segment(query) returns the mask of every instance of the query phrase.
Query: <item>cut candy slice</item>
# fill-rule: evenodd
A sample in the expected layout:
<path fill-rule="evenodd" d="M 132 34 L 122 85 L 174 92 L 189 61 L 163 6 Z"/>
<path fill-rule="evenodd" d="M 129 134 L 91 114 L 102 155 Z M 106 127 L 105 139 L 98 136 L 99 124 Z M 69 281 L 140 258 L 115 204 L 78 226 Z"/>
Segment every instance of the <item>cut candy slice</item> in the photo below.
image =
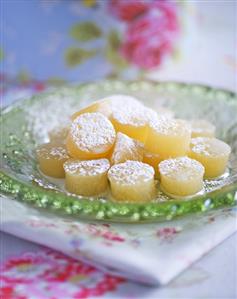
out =
<path fill-rule="evenodd" d="M 65 186 L 68 191 L 75 194 L 80 195 L 89 196 L 98 195 L 107 190 L 108 184 L 107 173 L 110 167 L 110 163 L 107 159 L 103 159 L 82 161 L 74 159 L 69 159 L 64 165 L 66 176 Z"/>
<path fill-rule="evenodd" d="M 111 167 L 108 173 L 108 177 L 110 182 L 111 190 L 112 194 L 115 199 L 120 201 L 139 202 L 144 202 L 152 200 L 155 196 L 155 192 L 154 169 L 147 164 L 141 162 L 135 161 L 127 161 L 124 163 L 117 164 Z"/>
<path fill-rule="evenodd" d="M 172 119 L 164 117 L 160 117 L 157 121 L 151 122 L 148 131 L 147 138 L 145 144 L 145 148 L 152 153 L 159 154 L 163 159 L 171 157 L 185 156 L 188 152 L 191 136 L 191 127 L 186 121 L 177 119 Z"/>
<path fill-rule="evenodd" d="M 78 116 L 73 122 L 70 129 L 67 139 L 67 148 L 69 153 L 72 157 L 86 160 L 107 157 L 115 141 L 116 133 L 111 123 L 105 116 L 100 113 L 86 113 Z"/>
<path fill-rule="evenodd" d="M 158 167 L 159 163 L 163 160 L 159 154 L 157 154 L 147 151 L 145 151 L 143 157 L 143 162 L 150 165 L 151 166 L 152 166 L 155 172 L 155 177 L 158 178 L 159 176 L 159 172 Z"/>
<path fill-rule="evenodd" d="M 114 164 L 122 163 L 127 161 L 128 160 L 142 161 L 143 157 L 144 145 L 138 141 L 135 140 L 122 133 L 118 132 L 117 135 L 115 144 L 113 152 L 111 158 L 111 163 Z"/>
<path fill-rule="evenodd" d="M 65 176 L 64 170 L 63 168 L 63 164 L 70 158 L 64 145 L 60 144 L 46 143 L 47 144 L 43 144 L 37 148 L 36 152 L 37 158 L 39 165 L 40 170 L 46 175 L 57 178 L 64 178 Z"/>
<path fill-rule="evenodd" d="M 159 166 L 161 185 L 162 191 L 178 196 L 185 196 L 192 195 L 202 190 L 203 186 L 203 182 L 204 168 L 201 163 L 195 160 L 191 159 L 187 157 L 180 157 L 178 158 L 165 160 L 160 163 Z"/>
<path fill-rule="evenodd" d="M 74 120 L 79 116 L 82 114 L 87 113 L 91 113 L 98 112 L 106 116 L 107 117 L 109 117 L 110 113 L 111 113 L 110 106 L 109 102 L 106 100 L 99 100 L 86 107 L 75 113 L 71 116 L 71 119 Z"/>
<path fill-rule="evenodd" d="M 192 138 L 191 140 L 189 156 L 194 159 L 200 162 L 205 168 L 205 178 L 212 178 L 217 177 L 221 175 L 225 172 L 230 154 L 231 150 L 230 146 L 224 142 L 220 140 L 215 138 L 202 137 Z"/>

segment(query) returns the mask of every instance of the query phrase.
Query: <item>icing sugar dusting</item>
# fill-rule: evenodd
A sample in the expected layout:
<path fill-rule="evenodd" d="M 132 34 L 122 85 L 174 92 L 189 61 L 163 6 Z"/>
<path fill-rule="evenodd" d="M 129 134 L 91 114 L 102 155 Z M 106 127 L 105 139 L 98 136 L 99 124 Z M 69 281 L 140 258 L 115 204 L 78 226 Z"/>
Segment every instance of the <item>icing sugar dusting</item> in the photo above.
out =
<path fill-rule="evenodd" d="M 108 173 L 108 176 L 109 180 L 114 181 L 120 184 L 125 185 L 131 185 L 149 181 L 154 179 L 154 168 L 149 165 L 141 162 L 135 161 L 130 161 L 130 160 L 123 163 L 117 164 L 111 167 Z"/>
<path fill-rule="evenodd" d="M 184 180 L 194 179 L 204 175 L 205 170 L 201 163 L 195 160 L 191 159 L 187 157 L 178 157 L 180 158 L 169 159 L 162 161 L 159 165 L 159 170 L 161 174 L 162 175 L 166 176 L 172 179 L 181 181 Z"/>
<path fill-rule="evenodd" d="M 36 152 L 38 156 L 43 158 L 46 159 L 52 159 L 59 160 L 68 159 L 70 158 L 65 147 L 61 145 L 55 145 L 48 143 L 42 145 L 37 148 Z"/>
<path fill-rule="evenodd" d="M 184 120 L 168 118 L 163 116 L 159 117 L 154 121 L 151 121 L 150 123 L 150 127 L 158 133 L 164 135 L 180 136 L 184 136 L 188 134 L 191 135 L 191 127 L 188 122 Z"/>
<path fill-rule="evenodd" d="M 192 137 L 190 147 L 191 145 L 191 151 L 197 154 L 208 156 L 218 157 L 219 156 L 227 156 L 230 154 L 231 150 L 230 146 L 224 142 L 220 140 L 215 138 L 203 137 L 196 137 L 198 138 L 193 138 Z"/>
<path fill-rule="evenodd" d="M 112 164 L 115 164 L 124 162 L 128 160 L 131 160 L 142 161 L 143 157 L 143 147 L 144 145 L 140 142 L 133 139 L 122 133 L 118 132 L 114 149 L 111 159 Z"/>
<path fill-rule="evenodd" d="M 86 113 L 77 117 L 73 122 L 70 129 L 70 133 L 73 140 L 79 149 L 83 151 L 89 152 L 100 153 L 105 151 L 115 142 L 116 133 L 111 123 L 105 116 L 100 113 Z"/>
<path fill-rule="evenodd" d="M 39 141 L 44 141 L 48 140 L 48 132 L 53 130 L 59 126 L 59 123 L 61 126 L 65 126 L 69 125 L 70 120 L 70 116 L 73 112 L 75 108 L 75 101 L 74 96 L 69 89 L 62 89 L 60 93 L 56 94 L 52 93 L 47 95 L 47 105 L 46 109 L 42 109 L 42 102 L 40 98 L 36 101 L 34 101 L 32 105 L 28 106 L 24 106 L 24 110 L 26 111 L 27 115 L 28 122 L 28 126 L 35 137 Z"/>
<path fill-rule="evenodd" d="M 71 159 L 64 163 L 64 168 L 66 173 L 74 174 L 78 175 L 87 176 L 93 176 L 106 173 L 109 169 L 110 168 L 110 164 L 108 160 L 107 159 L 89 160 L 82 161 L 73 159 Z"/>

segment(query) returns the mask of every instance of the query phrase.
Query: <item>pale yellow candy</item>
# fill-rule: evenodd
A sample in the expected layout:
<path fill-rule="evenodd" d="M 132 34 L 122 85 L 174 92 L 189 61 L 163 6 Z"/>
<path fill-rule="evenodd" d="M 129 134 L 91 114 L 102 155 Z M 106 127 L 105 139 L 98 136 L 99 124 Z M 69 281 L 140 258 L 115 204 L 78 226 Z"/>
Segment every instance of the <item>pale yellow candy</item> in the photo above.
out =
<path fill-rule="evenodd" d="M 113 110 L 116 110 L 125 105 L 142 105 L 137 99 L 131 96 L 119 94 L 115 94 L 102 99 L 95 102 L 73 114 L 71 118 L 73 120 L 80 115 L 86 113 L 92 113 L 97 112 L 101 113 L 107 117 L 110 117 Z"/>
<path fill-rule="evenodd" d="M 49 134 L 50 142 L 54 142 L 61 143 L 65 144 L 66 143 L 66 139 L 69 131 L 69 127 L 58 127 L 60 128 L 55 128 L 55 129 L 49 132 Z"/>
<path fill-rule="evenodd" d="M 128 160 L 142 161 L 143 157 L 144 147 L 144 145 L 138 141 L 133 139 L 122 133 L 118 132 L 117 135 L 115 144 L 113 152 L 111 158 L 111 163 L 114 164 L 122 163 L 127 161 Z"/>
<path fill-rule="evenodd" d="M 191 123 L 192 131 L 192 138 L 199 137 L 214 137 L 215 135 L 215 126 L 209 122 L 205 120 L 194 120 L 189 123 Z"/>
<path fill-rule="evenodd" d="M 185 156 L 189 150 L 189 146 L 191 137 L 191 127 L 186 121 L 177 119 L 173 119 L 164 117 L 161 117 L 156 121 L 151 122 L 148 131 L 147 138 L 145 144 L 145 149 L 153 153 L 160 155 L 163 159 L 171 157 Z"/>
<path fill-rule="evenodd" d="M 154 169 L 150 166 L 144 163 L 136 161 L 127 161 L 123 163 L 117 164 L 111 167 L 108 173 L 108 177 L 110 182 L 112 196 L 118 201 L 139 202 L 146 202 L 152 200 L 155 196 L 155 190 Z"/>
<path fill-rule="evenodd" d="M 158 154 L 153 153 L 148 151 L 144 151 L 143 160 L 144 163 L 148 164 L 153 167 L 153 168 L 155 172 L 155 177 L 158 178 L 159 176 L 159 172 L 158 167 L 159 163 L 163 160 L 161 156 Z"/>
<path fill-rule="evenodd" d="M 88 160 L 92 159 L 103 158 L 107 157 L 112 149 L 116 137 L 116 133 L 113 126 L 109 120 L 105 116 L 100 113 L 85 113 L 80 115 L 72 122 L 68 136 L 66 145 L 69 153 L 71 157 L 76 158 Z"/>
<path fill-rule="evenodd" d="M 199 137 L 191 139 L 189 156 L 194 159 L 200 162 L 205 168 L 205 178 L 212 178 L 217 177 L 221 175 L 225 172 L 230 154 L 231 153 L 231 149 L 229 145 L 219 139 L 206 137 Z"/>
<path fill-rule="evenodd" d="M 116 131 L 117 132 L 121 132 L 127 135 L 132 138 L 133 138 L 142 142 L 144 142 L 146 137 L 147 131 L 147 121 L 144 117 L 144 106 L 128 103 L 127 104 L 116 106 L 113 107 L 112 113 L 110 117 L 110 119 Z"/>
<path fill-rule="evenodd" d="M 72 120 L 74 120 L 80 115 L 86 113 L 91 113 L 98 112 L 106 116 L 107 118 L 111 114 L 110 103 L 109 104 L 108 100 L 99 100 L 80 110 L 74 113 L 71 117 Z"/>
<path fill-rule="evenodd" d="M 110 167 L 110 162 L 106 159 L 90 160 L 82 161 L 74 159 L 69 159 L 64 165 L 65 172 L 66 176 L 65 185 L 66 189 L 70 192 L 78 195 L 89 196 L 98 195 L 106 191 L 108 184 L 107 173 Z"/>
<path fill-rule="evenodd" d="M 187 157 L 177 157 L 179 158 L 170 159 L 162 161 L 159 165 L 160 179 L 161 183 L 161 187 L 164 192 L 170 194 L 177 196 L 185 196 L 192 195 L 202 190 L 203 186 L 203 182 L 204 168 L 201 163 L 195 160 L 191 159 Z"/>
<path fill-rule="evenodd" d="M 39 146 L 36 151 L 37 158 L 39 165 L 40 170 L 46 175 L 49 176 L 57 178 L 64 178 L 65 176 L 64 167 L 63 169 L 63 164 L 70 158 L 64 145 L 62 144 L 47 143 Z"/>

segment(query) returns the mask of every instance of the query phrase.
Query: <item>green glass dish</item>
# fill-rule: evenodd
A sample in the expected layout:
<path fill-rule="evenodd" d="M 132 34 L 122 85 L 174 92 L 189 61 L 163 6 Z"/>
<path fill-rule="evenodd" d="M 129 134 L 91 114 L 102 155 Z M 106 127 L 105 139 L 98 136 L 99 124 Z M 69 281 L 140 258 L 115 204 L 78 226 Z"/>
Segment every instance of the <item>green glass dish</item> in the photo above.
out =
<path fill-rule="evenodd" d="M 107 80 L 102 82 L 83 84 L 76 86 L 64 87 L 57 90 L 36 95 L 28 99 L 22 100 L 2 110 L 0 124 L 2 136 L 0 150 L 1 163 L 0 168 L 0 193 L 14 200 L 59 213 L 64 217 L 69 215 L 79 219 L 84 219 L 120 222 L 140 222 L 163 221 L 187 214 L 207 211 L 216 208 L 235 205 L 237 200 L 237 98 L 235 93 L 219 89 L 193 84 L 186 84 L 169 82 L 161 83 L 149 81 L 124 82 Z M 228 143 L 232 149 L 228 173 L 217 179 L 205 182 L 205 192 L 189 198 L 173 199 L 159 191 L 155 200 L 149 203 L 120 203 L 111 201 L 102 196 L 88 198 L 74 195 L 66 192 L 60 180 L 53 180 L 44 176 L 39 172 L 35 155 L 35 147 L 48 140 L 48 132 L 57 126 L 61 126 L 67 123 L 71 114 L 93 101 L 109 95 L 119 93 L 133 95 L 151 107 L 162 105 L 172 109 L 177 117 L 189 119 L 196 118 L 206 119 L 214 123 L 217 129 L 217 136 Z"/>

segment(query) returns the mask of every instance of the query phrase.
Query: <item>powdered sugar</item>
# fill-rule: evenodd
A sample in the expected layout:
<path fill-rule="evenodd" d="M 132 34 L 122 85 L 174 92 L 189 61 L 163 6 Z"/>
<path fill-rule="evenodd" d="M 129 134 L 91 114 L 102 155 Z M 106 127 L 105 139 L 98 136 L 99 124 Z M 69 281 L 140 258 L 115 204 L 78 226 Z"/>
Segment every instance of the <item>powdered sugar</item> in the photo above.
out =
<path fill-rule="evenodd" d="M 161 174 L 172 179 L 181 181 L 193 179 L 192 178 L 203 176 L 204 172 L 204 168 L 201 163 L 195 160 L 191 159 L 187 157 L 178 157 L 178 158 L 163 160 L 159 165 L 159 170 Z"/>
<path fill-rule="evenodd" d="M 66 173 L 74 174 L 84 176 L 93 176 L 106 173 L 109 169 L 110 168 L 110 164 L 108 160 L 107 159 L 89 160 L 82 161 L 74 159 L 71 159 L 64 163 L 64 168 Z"/>
<path fill-rule="evenodd" d="M 191 135 L 191 126 L 184 120 L 168 118 L 163 116 L 160 117 L 159 117 L 154 121 L 150 122 L 150 127 L 158 133 L 158 134 L 176 136 L 180 136 Z"/>
<path fill-rule="evenodd" d="M 131 160 L 142 161 L 143 155 L 143 144 L 140 142 L 133 139 L 122 133 L 118 132 L 113 153 L 111 159 L 112 164 L 115 164 L 124 162 L 128 160 Z"/>
<path fill-rule="evenodd" d="M 68 159 L 70 158 L 65 147 L 60 145 L 56 145 L 48 143 L 40 146 L 36 151 L 38 157 L 41 157 L 45 159 L 52 159 L 59 160 Z"/>
<path fill-rule="evenodd" d="M 220 140 L 215 138 L 203 137 L 196 137 L 198 138 L 193 138 L 192 137 L 190 147 L 191 145 L 191 151 L 194 153 L 210 157 L 227 156 L 230 154 L 231 150 L 230 146 L 224 142 Z"/>
<path fill-rule="evenodd" d="M 70 129 L 70 134 L 73 141 L 80 150 L 87 152 L 102 153 L 112 146 L 115 140 L 116 134 L 112 124 L 105 116 L 100 113 L 85 113 L 76 118 L 73 122 Z"/>
<path fill-rule="evenodd" d="M 108 176 L 109 180 L 114 181 L 122 185 L 131 185 L 149 181 L 154 179 L 154 169 L 150 166 L 147 164 L 141 162 L 135 161 L 126 161 L 126 162 L 118 164 L 115 165 L 111 167 L 108 173 Z"/>

